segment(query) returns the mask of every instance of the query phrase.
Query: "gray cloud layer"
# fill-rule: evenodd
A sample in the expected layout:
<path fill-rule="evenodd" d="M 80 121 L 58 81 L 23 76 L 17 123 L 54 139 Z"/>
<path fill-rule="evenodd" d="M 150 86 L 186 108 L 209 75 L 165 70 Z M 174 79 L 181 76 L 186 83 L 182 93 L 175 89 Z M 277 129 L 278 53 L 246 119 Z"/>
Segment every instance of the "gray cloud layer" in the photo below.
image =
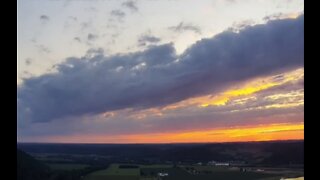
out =
<path fill-rule="evenodd" d="M 174 110 L 168 110 L 162 111 L 163 115 L 160 116 L 153 112 L 148 113 L 146 118 L 137 119 L 131 115 L 136 114 L 144 114 L 145 110 L 139 111 L 132 111 L 128 109 L 116 112 L 114 115 L 108 114 L 93 116 L 87 116 L 65 119 L 62 121 L 53 121 L 46 123 L 35 123 L 19 132 L 25 138 L 29 136 L 38 137 L 57 135 L 71 135 L 76 133 L 87 134 L 122 135 L 131 134 L 158 133 L 197 130 L 201 129 L 222 128 L 247 125 L 281 123 L 295 123 L 303 121 L 303 117 L 304 105 L 285 108 L 262 108 L 269 105 L 303 101 L 303 93 L 297 96 L 283 97 L 279 97 L 276 99 L 271 99 L 267 96 L 282 93 L 293 93 L 303 92 L 304 86 L 299 82 L 294 83 L 289 83 L 256 93 L 254 98 L 250 98 L 242 97 L 233 99 L 224 106 L 211 106 L 204 108 L 198 108 L 195 106 L 188 106 Z M 246 102 L 243 104 L 238 102 Z"/>
<path fill-rule="evenodd" d="M 28 121 L 35 122 L 46 122 L 66 117 L 93 114 L 126 108 L 142 109 L 166 105 L 191 97 L 210 92 L 215 92 L 232 83 L 267 74 L 280 70 L 303 66 L 304 58 L 304 15 L 296 19 L 277 20 L 271 21 L 264 25 L 258 25 L 246 28 L 239 33 L 226 31 L 212 38 L 200 40 L 189 48 L 181 55 L 176 55 L 173 44 L 167 44 L 151 47 L 144 51 L 134 53 L 106 56 L 102 53 L 96 53 L 92 56 L 86 56 L 82 58 L 69 58 L 63 63 L 57 65 L 57 72 L 27 79 L 18 88 L 18 122 Z"/>

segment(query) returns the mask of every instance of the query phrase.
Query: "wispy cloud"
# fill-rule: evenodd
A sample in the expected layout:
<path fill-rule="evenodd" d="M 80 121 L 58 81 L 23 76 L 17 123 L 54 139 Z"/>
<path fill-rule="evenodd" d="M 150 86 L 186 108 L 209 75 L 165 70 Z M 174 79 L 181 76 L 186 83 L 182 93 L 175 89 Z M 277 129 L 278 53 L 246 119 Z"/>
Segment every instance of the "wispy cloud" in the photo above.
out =
<path fill-rule="evenodd" d="M 115 17 L 118 21 L 122 22 L 123 18 L 126 16 L 125 12 L 124 12 L 120 10 L 112 10 L 110 13 L 111 16 Z"/>
<path fill-rule="evenodd" d="M 80 23 L 81 30 L 83 31 L 89 29 L 92 25 L 92 21 L 90 21 L 92 20 Z"/>
<path fill-rule="evenodd" d="M 176 26 L 172 26 L 168 27 L 168 29 L 173 31 L 176 32 L 191 31 L 195 32 L 196 33 L 201 34 L 201 30 L 198 26 L 188 23 L 181 22 Z"/>
<path fill-rule="evenodd" d="M 133 12 L 137 12 L 138 10 L 137 2 L 136 1 L 128 0 L 130 1 L 123 2 L 122 5 L 123 6 L 129 9 Z"/>
<path fill-rule="evenodd" d="M 47 23 L 50 19 L 49 16 L 45 15 L 41 15 L 40 18 L 40 19 L 43 24 Z"/>
<path fill-rule="evenodd" d="M 97 39 L 98 35 L 97 35 L 90 33 L 89 33 L 87 37 L 88 42 L 89 41 L 93 41 Z"/>
<path fill-rule="evenodd" d="M 47 54 L 51 52 L 51 50 L 47 47 L 44 45 L 40 44 L 36 44 L 35 46 L 38 50 L 40 53 L 46 53 Z"/>
<path fill-rule="evenodd" d="M 159 42 L 162 40 L 159 38 L 151 35 L 145 34 L 141 35 L 138 39 L 138 46 L 145 46 L 150 44 L 154 44 Z"/>
<path fill-rule="evenodd" d="M 74 40 L 80 43 L 81 41 L 80 37 L 74 37 Z"/>
<path fill-rule="evenodd" d="M 69 16 L 68 18 L 74 21 L 78 21 L 78 18 L 74 16 Z"/>
<path fill-rule="evenodd" d="M 293 13 L 278 13 L 270 15 L 267 16 L 262 19 L 266 21 L 281 19 L 286 19 L 290 18 L 294 19 L 298 17 L 302 14 L 304 13 L 301 12 L 297 12 Z"/>
<path fill-rule="evenodd" d="M 32 60 L 31 58 L 27 58 L 26 60 L 25 58 L 25 64 L 29 66 L 30 64 L 31 66 Z"/>
<path fill-rule="evenodd" d="M 242 21 L 233 23 L 231 27 L 227 29 L 235 32 L 238 32 L 250 26 L 252 26 L 256 24 L 257 23 L 252 20 L 246 20 Z"/>

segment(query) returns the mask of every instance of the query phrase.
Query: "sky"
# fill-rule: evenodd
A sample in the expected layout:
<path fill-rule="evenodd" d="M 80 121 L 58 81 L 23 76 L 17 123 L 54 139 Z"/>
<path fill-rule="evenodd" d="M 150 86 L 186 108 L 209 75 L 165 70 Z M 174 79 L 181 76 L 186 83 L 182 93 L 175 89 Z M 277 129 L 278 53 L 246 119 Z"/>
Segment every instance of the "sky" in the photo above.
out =
<path fill-rule="evenodd" d="M 170 143 L 203 142 L 233 142 L 304 139 L 304 2 L 299 0 L 136 0 L 18 0 L 17 95 L 17 142 L 101 143 Z"/>

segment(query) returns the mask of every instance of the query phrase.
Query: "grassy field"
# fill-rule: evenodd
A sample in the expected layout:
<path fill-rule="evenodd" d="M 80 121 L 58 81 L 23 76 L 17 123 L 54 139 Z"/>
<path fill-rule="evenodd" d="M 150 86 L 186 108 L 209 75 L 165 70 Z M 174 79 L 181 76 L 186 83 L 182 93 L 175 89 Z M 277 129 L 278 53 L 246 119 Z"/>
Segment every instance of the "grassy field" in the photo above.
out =
<path fill-rule="evenodd" d="M 122 169 L 124 168 L 119 168 L 119 164 L 111 164 L 110 167 L 104 170 L 97 171 L 88 175 L 83 179 L 86 180 L 106 180 L 104 179 L 113 180 L 139 180 L 140 176 L 140 169 L 138 168 L 128 168 Z"/>
<path fill-rule="evenodd" d="M 51 169 L 56 170 L 68 170 L 83 169 L 87 167 L 89 167 L 89 165 L 83 164 L 74 164 L 58 163 L 49 163 L 47 164 Z"/>
<path fill-rule="evenodd" d="M 194 175 L 195 174 L 191 174 L 186 171 L 185 170 L 176 168 L 176 169 L 173 168 L 168 170 L 169 176 L 162 179 L 167 180 L 211 180 L 215 179 L 220 180 L 256 180 L 260 179 L 275 176 L 271 174 L 266 174 L 251 172 L 247 172 L 231 171 L 227 169 L 224 171 L 220 169 L 215 169 L 209 174 L 202 174 L 202 173 Z M 206 170 L 208 170 L 207 167 Z"/>
<path fill-rule="evenodd" d="M 100 175 L 117 175 L 134 176 L 139 176 L 140 174 L 139 168 L 131 168 L 125 169 L 119 168 L 119 164 L 111 164 L 113 165 L 109 165 L 111 166 L 105 170 L 100 171 L 100 172 L 97 173 Z"/>
<path fill-rule="evenodd" d="M 189 168 L 193 168 L 200 172 L 198 173 L 200 174 L 193 174 L 189 172 L 185 169 L 187 167 L 175 168 L 141 168 L 141 171 L 144 176 L 144 177 L 151 178 L 152 176 L 156 176 L 158 172 L 165 172 L 169 174 L 169 176 L 161 178 L 164 180 L 211 180 L 215 179 L 220 180 L 255 180 L 274 177 L 276 176 L 272 174 L 266 174 L 254 172 L 243 172 L 232 170 L 228 168 L 223 167 L 201 166 L 189 166 Z M 278 177 L 274 179 L 280 179 Z"/>
<path fill-rule="evenodd" d="M 86 180 L 140 180 L 140 177 L 138 176 L 130 176 L 120 175 L 122 176 L 118 175 L 119 176 L 106 175 L 102 176 L 98 175 L 90 175 L 88 176 L 87 176 L 83 179 Z"/>
<path fill-rule="evenodd" d="M 173 166 L 173 165 L 159 164 L 155 164 L 153 165 L 139 165 L 140 168 L 172 168 Z"/>
<path fill-rule="evenodd" d="M 110 167 L 104 170 L 97 171 L 86 176 L 84 180 L 140 180 L 156 180 L 159 172 L 169 173 L 169 176 L 163 177 L 162 176 L 162 180 L 225 180 L 279 180 L 279 174 L 269 174 L 258 172 L 241 172 L 238 170 L 233 170 L 228 167 L 197 166 L 183 166 L 174 168 L 173 166 L 169 165 L 138 165 L 137 164 L 138 168 L 119 168 L 119 164 L 111 164 Z M 186 167 L 194 169 L 198 171 L 198 174 L 194 174 L 186 170 Z"/>
<path fill-rule="evenodd" d="M 192 168 L 193 168 L 198 171 L 204 171 L 217 172 L 221 172 L 232 171 L 232 168 L 228 167 L 224 167 L 208 166 L 180 166 L 184 169 L 189 168 L 187 167 Z"/>
<path fill-rule="evenodd" d="M 68 162 L 73 162 L 73 160 L 68 159 L 64 158 L 52 157 L 46 157 L 42 156 L 44 157 L 36 157 L 36 159 L 41 161 L 48 162 L 52 162 L 56 161 L 70 163 Z"/>

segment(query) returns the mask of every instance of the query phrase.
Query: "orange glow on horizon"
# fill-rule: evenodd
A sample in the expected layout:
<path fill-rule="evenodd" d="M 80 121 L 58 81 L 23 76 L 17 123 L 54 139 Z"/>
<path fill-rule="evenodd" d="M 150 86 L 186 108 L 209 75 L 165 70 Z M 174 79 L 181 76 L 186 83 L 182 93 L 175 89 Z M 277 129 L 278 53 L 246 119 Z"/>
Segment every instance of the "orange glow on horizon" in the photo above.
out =
<path fill-rule="evenodd" d="M 68 142 L 77 143 L 184 143 L 219 142 L 235 142 L 258 141 L 289 140 L 293 140 L 304 139 L 304 123 L 284 123 L 280 124 L 270 124 L 266 125 L 246 126 L 235 127 L 227 128 L 223 128 L 208 130 L 202 130 L 183 132 L 157 133 L 140 134 L 126 135 L 79 135 L 63 137 L 62 136 L 56 137 L 50 137 L 46 139 L 46 141 L 55 142 L 70 143 Z"/>

